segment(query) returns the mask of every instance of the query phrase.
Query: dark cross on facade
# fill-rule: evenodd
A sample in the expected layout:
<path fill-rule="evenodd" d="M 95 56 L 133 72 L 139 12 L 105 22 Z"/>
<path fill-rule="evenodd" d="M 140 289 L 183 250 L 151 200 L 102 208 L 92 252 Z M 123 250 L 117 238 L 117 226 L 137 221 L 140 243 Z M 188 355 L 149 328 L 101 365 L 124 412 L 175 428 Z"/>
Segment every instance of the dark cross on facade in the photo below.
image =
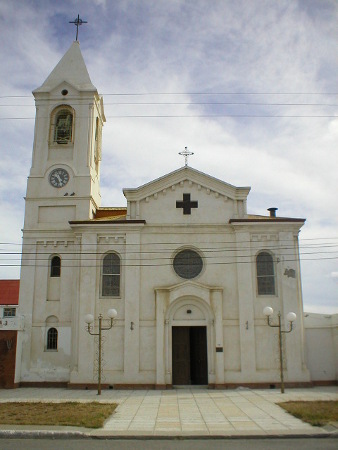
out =
<path fill-rule="evenodd" d="M 86 23 L 88 22 L 81 19 L 80 18 L 78 13 L 78 17 L 73 21 L 68 22 L 71 23 L 75 24 L 76 28 L 77 28 L 76 35 L 76 41 L 78 41 L 78 36 L 79 26 L 85 23 Z"/>
<path fill-rule="evenodd" d="M 186 215 L 190 215 L 191 213 L 191 209 L 194 208 L 198 208 L 198 202 L 196 201 L 191 201 L 190 196 L 190 194 L 183 194 L 183 201 L 176 201 L 176 208 L 183 208 L 183 214 Z"/>

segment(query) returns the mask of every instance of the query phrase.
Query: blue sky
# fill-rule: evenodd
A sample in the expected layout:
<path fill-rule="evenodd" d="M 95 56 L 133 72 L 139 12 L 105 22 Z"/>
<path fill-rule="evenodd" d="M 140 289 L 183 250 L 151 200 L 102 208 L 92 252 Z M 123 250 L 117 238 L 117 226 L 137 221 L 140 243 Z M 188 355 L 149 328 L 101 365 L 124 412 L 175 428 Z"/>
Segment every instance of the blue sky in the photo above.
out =
<path fill-rule="evenodd" d="M 252 187 L 248 202 L 248 213 L 265 214 L 268 207 L 277 206 L 279 216 L 305 217 L 307 221 L 301 232 L 303 296 L 306 311 L 337 313 L 338 303 L 337 154 L 338 128 L 337 44 L 338 3 L 334 0 L 185 0 L 105 0 L 59 1 L 0 0 L 1 78 L 0 120 L 1 136 L 0 166 L 1 238 L 1 251 L 20 251 L 21 231 L 23 223 L 26 182 L 31 161 L 35 111 L 31 91 L 41 85 L 75 38 L 75 26 L 68 23 L 79 15 L 89 23 L 79 29 L 80 46 L 92 81 L 104 98 L 107 120 L 103 132 L 103 158 L 101 168 L 101 190 L 103 206 L 125 206 L 122 188 L 138 186 L 181 166 L 184 160 L 177 154 L 187 146 L 196 154 L 189 160 L 191 166 L 234 185 Z M 18 256 L 1 255 L 0 278 L 19 278 Z"/>

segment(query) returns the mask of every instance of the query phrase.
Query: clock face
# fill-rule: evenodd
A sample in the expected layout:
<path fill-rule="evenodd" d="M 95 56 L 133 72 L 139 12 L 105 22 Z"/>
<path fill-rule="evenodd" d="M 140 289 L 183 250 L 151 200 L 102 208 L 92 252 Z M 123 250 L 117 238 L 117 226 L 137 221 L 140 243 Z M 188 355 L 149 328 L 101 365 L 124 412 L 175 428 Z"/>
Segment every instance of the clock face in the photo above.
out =
<path fill-rule="evenodd" d="M 57 168 L 52 171 L 49 176 L 49 181 L 52 186 L 56 188 L 60 188 L 64 186 L 68 183 L 69 179 L 69 175 L 67 171 L 66 170 L 61 168 Z"/>

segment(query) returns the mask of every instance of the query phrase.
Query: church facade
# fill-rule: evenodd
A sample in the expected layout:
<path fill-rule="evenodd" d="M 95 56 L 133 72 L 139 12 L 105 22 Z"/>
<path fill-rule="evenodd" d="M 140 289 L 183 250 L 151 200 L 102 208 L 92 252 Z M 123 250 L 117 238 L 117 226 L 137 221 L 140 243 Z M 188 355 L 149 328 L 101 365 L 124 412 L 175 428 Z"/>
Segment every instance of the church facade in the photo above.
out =
<path fill-rule="evenodd" d="M 17 385 L 64 384 L 75 387 L 89 387 L 96 384 L 97 342 L 86 330 L 85 317 L 89 314 L 106 317 L 109 309 L 114 308 L 118 312 L 112 329 L 104 332 L 104 344 L 102 382 L 108 387 L 144 387 L 163 388 L 179 385 L 207 385 L 211 387 L 250 386 L 277 386 L 280 380 L 278 331 L 270 328 L 262 311 L 267 305 L 280 312 L 283 329 L 288 329 L 287 313 L 293 311 L 298 315 L 292 333 L 283 334 L 284 360 L 284 377 L 286 384 L 301 385 L 310 382 L 310 377 L 305 363 L 303 313 L 299 258 L 298 235 L 305 219 L 276 217 L 274 207 L 267 216 L 249 215 L 246 208 L 250 187 L 237 187 L 186 166 L 137 188 L 124 189 L 127 207 L 100 208 L 100 172 L 102 127 L 105 121 L 103 100 L 91 82 L 78 43 L 75 41 L 41 87 L 33 92 L 36 104 L 36 119 L 32 163 L 27 185 L 19 307 L 24 320 L 24 330 L 19 333 L 15 380 Z"/>

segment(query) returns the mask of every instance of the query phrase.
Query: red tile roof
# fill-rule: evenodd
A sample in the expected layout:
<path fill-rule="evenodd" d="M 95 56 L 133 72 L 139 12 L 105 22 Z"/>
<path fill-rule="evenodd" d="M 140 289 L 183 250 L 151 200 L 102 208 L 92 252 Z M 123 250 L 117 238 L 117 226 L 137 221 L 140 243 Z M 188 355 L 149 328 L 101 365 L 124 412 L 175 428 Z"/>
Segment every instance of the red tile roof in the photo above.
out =
<path fill-rule="evenodd" d="M 126 216 L 127 212 L 127 208 L 123 207 L 101 207 L 96 210 L 95 219 L 107 218 L 108 217 L 110 218 L 115 217 Z"/>
<path fill-rule="evenodd" d="M 0 280 L 0 305 L 18 305 L 19 297 L 19 292 L 20 280 Z"/>

